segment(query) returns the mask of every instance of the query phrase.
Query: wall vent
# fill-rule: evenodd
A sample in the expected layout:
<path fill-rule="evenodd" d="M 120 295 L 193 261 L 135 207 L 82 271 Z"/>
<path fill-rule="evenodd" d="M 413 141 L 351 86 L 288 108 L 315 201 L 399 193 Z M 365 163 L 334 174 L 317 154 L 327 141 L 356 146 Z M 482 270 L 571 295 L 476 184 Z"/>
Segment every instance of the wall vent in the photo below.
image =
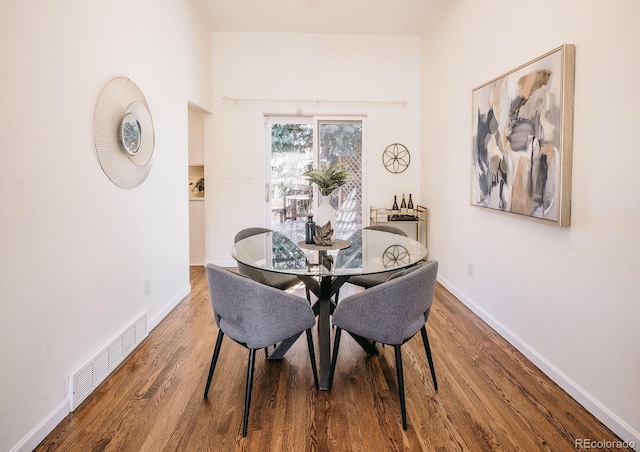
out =
<path fill-rule="evenodd" d="M 69 388 L 71 411 L 74 411 L 86 398 L 135 348 L 147 335 L 147 319 L 145 313 L 139 318 L 122 333 L 115 338 L 108 346 L 98 352 L 84 364 L 71 373 L 69 377 Z"/>

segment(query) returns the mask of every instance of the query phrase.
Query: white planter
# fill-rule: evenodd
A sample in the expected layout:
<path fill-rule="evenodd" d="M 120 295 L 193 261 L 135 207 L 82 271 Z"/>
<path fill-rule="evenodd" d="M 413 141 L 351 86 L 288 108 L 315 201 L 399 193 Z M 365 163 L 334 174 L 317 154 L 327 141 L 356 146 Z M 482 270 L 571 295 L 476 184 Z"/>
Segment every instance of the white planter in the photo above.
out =
<path fill-rule="evenodd" d="M 316 209 L 314 215 L 314 222 L 319 226 L 324 226 L 329 220 L 331 223 L 331 225 L 335 232 L 335 230 L 337 225 L 335 212 L 333 208 L 329 202 L 329 196 L 322 196 L 321 203 Z"/>

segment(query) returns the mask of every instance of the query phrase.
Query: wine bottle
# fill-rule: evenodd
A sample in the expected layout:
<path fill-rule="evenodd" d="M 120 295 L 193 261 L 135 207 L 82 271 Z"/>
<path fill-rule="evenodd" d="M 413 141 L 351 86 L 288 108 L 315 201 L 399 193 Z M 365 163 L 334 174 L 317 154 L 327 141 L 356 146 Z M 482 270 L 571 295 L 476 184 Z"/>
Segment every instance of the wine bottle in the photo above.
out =
<path fill-rule="evenodd" d="M 407 206 L 405 198 L 405 194 L 403 194 L 402 197 L 401 206 L 400 204 L 400 209 L 402 212 L 406 212 L 407 210 Z"/>
<path fill-rule="evenodd" d="M 392 209 L 393 211 L 397 211 L 399 210 L 397 202 L 397 197 L 398 196 L 394 195 L 394 200 Z"/>
<path fill-rule="evenodd" d="M 309 215 L 307 221 L 305 225 L 305 243 L 308 244 L 314 244 L 314 242 L 313 238 L 315 234 L 315 223 L 313 220 L 313 215 Z"/>
<path fill-rule="evenodd" d="M 414 208 L 414 206 L 412 198 L 412 194 L 410 192 L 409 197 L 409 199 L 407 207 L 409 212 L 413 212 Z"/>

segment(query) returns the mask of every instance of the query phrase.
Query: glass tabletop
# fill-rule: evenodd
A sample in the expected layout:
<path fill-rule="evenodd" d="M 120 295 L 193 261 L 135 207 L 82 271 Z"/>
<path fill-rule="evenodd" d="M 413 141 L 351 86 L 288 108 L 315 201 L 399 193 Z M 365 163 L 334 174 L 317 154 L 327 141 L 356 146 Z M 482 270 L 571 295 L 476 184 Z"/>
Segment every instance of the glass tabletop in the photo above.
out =
<path fill-rule="evenodd" d="M 427 257 L 427 250 L 420 242 L 404 236 L 376 230 L 363 229 L 356 232 L 346 239 L 348 243 L 347 248 L 319 250 L 306 249 L 304 243 L 300 246 L 285 235 L 276 231 L 259 234 L 241 240 L 234 244 L 231 250 L 232 257 L 239 262 L 255 268 L 280 273 L 315 276 L 368 275 L 401 269 L 414 265 Z"/>

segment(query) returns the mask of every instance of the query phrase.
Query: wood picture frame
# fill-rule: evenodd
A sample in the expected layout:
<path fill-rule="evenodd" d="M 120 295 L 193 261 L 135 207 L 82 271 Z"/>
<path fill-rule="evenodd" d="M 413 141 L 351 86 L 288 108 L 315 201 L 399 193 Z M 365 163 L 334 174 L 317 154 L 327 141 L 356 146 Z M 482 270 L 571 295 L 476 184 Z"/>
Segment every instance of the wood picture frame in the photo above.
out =
<path fill-rule="evenodd" d="M 575 44 L 564 44 L 472 90 L 472 154 L 471 177 L 471 205 L 487 208 L 558 226 L 569 226 L 571 221 L 571 181 L 575 63 Z"/>

